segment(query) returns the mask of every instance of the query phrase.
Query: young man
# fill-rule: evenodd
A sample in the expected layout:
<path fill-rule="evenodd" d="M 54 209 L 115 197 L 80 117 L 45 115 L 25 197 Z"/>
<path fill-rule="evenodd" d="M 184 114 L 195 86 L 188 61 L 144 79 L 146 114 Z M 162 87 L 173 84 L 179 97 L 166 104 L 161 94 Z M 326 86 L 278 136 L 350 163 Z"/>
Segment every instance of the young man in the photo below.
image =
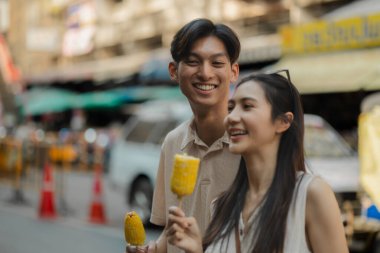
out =
<path fill-rule="evenodd" d="M 228 150 L 228 138 L 224 130 L 223 121 L 227 113 L 230 84 L 237 80 L 239 72 L 237 61 L 240 53 L 240 42 L 235 33 L 228 27 L 222 24 L 215 24 L 206 19 L 196 19 L 187 24 L 176 33 L 171 45 L 171 52 L 173 60 L 169 65 L 170 78 L 178 83 L 182 92 L 187 98 L 193 112 L 193 118 L 170 132 L 166 137 L 162 147 L 160 160 L 154 192 L 151 220 L 153 224 L 163 226 L 167 224 L 168 207 L 179 204 L 177 198 L 170 190 L 170 180 L 175 153 L 183 153 L 200 158 L 201 161 L 195 190 L 191 196 L 186 196 L 183 200 L 182 207 L 186 215 L 195 217 L 203 234 L 210 221 L 210 209 L 211 201 L 230 186 L 236 174 L 240 160 L 240 156 L 231 154 Z M 150 243 L 148 252 L 180 252 L 176 247 L 166 244 L 165 229 L 155 244 Z"/>

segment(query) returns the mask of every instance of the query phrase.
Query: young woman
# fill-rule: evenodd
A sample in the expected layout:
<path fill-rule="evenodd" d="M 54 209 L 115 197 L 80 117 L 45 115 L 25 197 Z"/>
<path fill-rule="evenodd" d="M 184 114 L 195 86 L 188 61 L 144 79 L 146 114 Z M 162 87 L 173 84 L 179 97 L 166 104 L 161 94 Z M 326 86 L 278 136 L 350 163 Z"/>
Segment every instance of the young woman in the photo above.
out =
<path fill-rule="evenodd" d="M 254 74 L 243 79 L 238 85 L 233 96 L 229 101 L 228 109 L 229 113 L 224 122 L 230 139 L 229 150 L 235 154 L 241 154 L 242 158 L 238 173 L 232 186 L 215 200 L 212 205 L 213 217 L 202 240 L 196 220 L 192 217 L 186 217 L 183 211 L 177 207 L 170 207 L 169 212 L 169 220 L 166 234 L 169 242 L 188 253 L 205 252 L 215 252 L 292 253 L 344 253 L 348 252 L 345 236 L 338 205 L 332 190 L 322 179 L 305 171 L 303 140 L 304 135 L 303 114 L 299 93 L 290 80 L 288 71 L 284 69 L 285 77 L 279 72 L 272 74 Z"/>

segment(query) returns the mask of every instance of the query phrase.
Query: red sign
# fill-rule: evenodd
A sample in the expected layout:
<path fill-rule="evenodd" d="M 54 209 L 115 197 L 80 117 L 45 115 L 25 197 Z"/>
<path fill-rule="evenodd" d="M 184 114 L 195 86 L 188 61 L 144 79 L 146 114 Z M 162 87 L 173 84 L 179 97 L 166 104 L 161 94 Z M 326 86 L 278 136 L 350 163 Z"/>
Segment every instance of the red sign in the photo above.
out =
<path fill-rule="evenodd" d="M 2 76 L 6 84 L 9 84 L 20 83 L 21 79 L 21 74 L 18 68 L 14 65 L 10 54 L 5 40 L 3 36 L 0 33 L 0 73 Z"/>

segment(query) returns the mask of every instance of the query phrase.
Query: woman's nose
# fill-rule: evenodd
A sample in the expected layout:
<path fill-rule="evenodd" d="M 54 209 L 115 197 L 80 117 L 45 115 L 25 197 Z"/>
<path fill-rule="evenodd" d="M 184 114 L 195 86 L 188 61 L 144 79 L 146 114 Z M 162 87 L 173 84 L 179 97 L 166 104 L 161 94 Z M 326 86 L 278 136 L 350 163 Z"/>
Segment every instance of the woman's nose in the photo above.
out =
<path fill-rule="evenodd" d="M 232 124 L 238 122 L 239 122 L 240 118 L 236 109 L 232 109 L 234 110 L 230 111 L 226 118 L 227 119 L 227 123 Z"/>

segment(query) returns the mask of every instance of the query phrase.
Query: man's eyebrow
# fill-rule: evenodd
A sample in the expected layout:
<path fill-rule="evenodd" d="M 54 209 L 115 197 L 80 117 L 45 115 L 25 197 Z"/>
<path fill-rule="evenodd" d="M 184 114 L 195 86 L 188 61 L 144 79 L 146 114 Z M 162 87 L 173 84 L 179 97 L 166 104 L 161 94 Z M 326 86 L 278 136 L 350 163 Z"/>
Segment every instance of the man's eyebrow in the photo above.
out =
<path fill-rule="evenodd" d="M 219 57 L 228 57 L 226 53 L 222 52 L 219 52 L 221 53 L 217 53 L 210 56 L 214 58 Z M 193 56 L 199 58 L 201 58 L 201 55 L 195 52 L 190 52 L 188 56 L 188 57 Z"/>

